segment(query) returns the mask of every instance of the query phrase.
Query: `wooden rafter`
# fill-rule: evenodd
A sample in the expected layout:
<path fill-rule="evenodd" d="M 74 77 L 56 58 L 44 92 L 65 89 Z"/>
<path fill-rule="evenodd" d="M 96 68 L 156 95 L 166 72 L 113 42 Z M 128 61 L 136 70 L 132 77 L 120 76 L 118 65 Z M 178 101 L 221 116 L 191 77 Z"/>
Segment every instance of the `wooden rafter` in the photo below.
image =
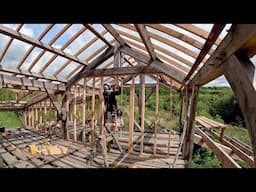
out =
<path fill-rule="evenodd" d="M 149 54 L 152 59 L 152 60 L 156 60 L 157 57 L 155 51 L 154 53 L 154 49 L 151 41 L 145 26 L 141 24 L 135 24 L 135 29 L 136 27 L 137 31 L 139 34 L 146 48 L 149 53 Z"/>
<path fill-rule="evenodd" d="M 34 45 L 32 45 L 20 61 L 18 65 L 17 66 L 18 69 L 20 69 L 22 65 L 25 61 L 36 46 Z M 46 34 L 53 28 L 54 24 L 49 24 L 46 28 L 40 35 L 38 38 L 38 41 L 41 41 Z"/>
<path fill-rule="evenodd" d="M 161 54 L 157 54 L 159 58 L 161 58 L 168 62 L 169 65 L 174 66 L 182 73 L 184 74 L 182 75 L 187 75 L 188 69 L 183 66 L 180 64 L 176 62 L 175 61 L 168 58 Z M 141 50 L 145 49 L 144 48 L 144 47 L 140 45 L 129 40 L 126 40 L 129 44 Z"/>
<path fill-rule="evenodd" d="M 191 57 L 196 59 L 197 55 L 197 54 L 189 49 L 166 38 L 151 32 L 148 32 L 148 33 L 150 37 L 163 43 L 180 51 L 187 55 L 191 56 Z M 121 26 L 127 29 L 129 29 L 133 31 L 137 32 L 135 28 L 135 27 L 132 26 L 127 24 L 118 24 Z M 206 60 L 205 60 L 202 62 L 206 62 Z"/>
<path fill-rule="evenodd" d="M 206 40 L 208 37 L 209 33 L 206 31 L 194 25 L 190 24 L 175 24 L 176 26 L 181 28 L 198 36 Z M 215 45 L 219 45 L 222 40 L 221 38 L 217 38 L 216 42 L 215 40 Z"/>
<path fill-rule="evenodd" d="M 113 28 L 111 24 L 103 24 L 103 25 L 108 32 L 117 40 L 120 45 L 124 46 L 126 43 L 125 42 L 121 37 L 117 31 Z"/>
<path fill-rule="evenodd" d="M 32 38 L 26 35 L 21 34 L 16 31 L 3 26 L 0 26 L 0 32 L 6 35 L 13 37 L 22 41 L 36 46 L 42 49 L 44 49 L 52 53 L 57 54 L 67 59 L 69 59 L 73 61 L 87 66 L 87 63 L 70 54 L 64 52 L 58 49 L 52 47 L 47 44 L 45 44 L 41 42 L 38 40 Z"/>
<path fill-rule="evenodd" d="M 12 36 L 4 48 L 1 55 L 0 56 L 0 61 L 1 63 L 7 51 L 14 39 Z M 19 32 L 20 31 L 24 24 L 19 24 L 16 30 L 17 31 Z"/>
<path fill-rule="evenodd" d="M 179 32 L 164 26 L 165 25 L 157 24 L 151 24 L 147 26 L 150 26 L 152 28 L 165 33 L 169 35 L 179 39 L 187 43 L 196 48 L 201 49 L 203 48 L 203 44 L 195 39 L 192 38 Z M 213 49 L 211 50 L 210 48 L 209 53 L 212 54 L 214 50 Z"/>
<path fill-rule="evenodd" d="M 215 24 L 212 29 L 203 47 L 194 63 L 191 69 L 184 80 L 184 84 L 190 78 L 199 65 L 203 60 L 207 54 L 218 37 L 222 31 L 225 26 L 225 24 Z"/>
<path fill-rule="evenodd" d="M 105 37 L 98 32 L 89 24 L 85 24 L 83 25 L 87 28 L 93 33 L 106 44 L 110 47 L 112 46 L 111 43 L 106 40 Z"/>
<path fill-rule="evenodd" d="M 74 56 L 77 57 L 83 52 L 96 41 L 99 39 L 96 37 L 95 37 L 86 44 L 75 53 Z M 66 61 L 54 74 L 54 76 L 57 76 L 64 68 L 68 66 L 68 64 L 72 61 L 70 60 Z M 103 35 L 107 33 L 107 32 L 106 30 L 102 32 L 101 35 Z"/>
<path fill-rule="evenodd" d="M 86 28 L 84 27 L 82 28 L 74 35 L 61 47 L 62 52 L 63 51 L 74 41 L 83 33 L 86 31 Z M 59 55 L 53 55 L 40 70 L 39 73 L 43 73 L 46 69 L 58 56 Z"/>
<path fill-rule="evenodd" d="M 222 68 L 220 67 L 225 60 L 230 56 L 237 51 L 244 45 L 248 42 L 251 41 L 255 40 L 256 36 L 256 25 L 252 24 L 237 24 L 232 26 L 230 30 L 230 31 L 222 41 L 215 51 L 210 57 L 205 64 L 192 79 L 189 83 L 190 85 L 194 84 L 203 85 L 216 78 L 223 74 Z"/>
<path fill-rule="evenodd" d="M 182 57 L 175 53 L 160 46 L 153 44 L 154 49 L 166 54 L 185 64 L 190 67 L 194 64 L 193 63 Z M 117 30 L 118 33 L 133 40 L 143 43 L 141 39 L 131 34 L 124 32 L 120 30 Z"/>
<path fill-rule="evenodd" d="M 63 28 L 63 29 L 58 32 L 50 41 L 48 44 L 50 46 L 52 46 L 55 41 L 57 41 L 58 38 L 66 31 L 71 27 L 71 24 L 66 24 Z M 32 62 L 28 69 L 30 71 L 32 70 L 35 65 L 43 55 L 46 51 L 44 48 Z"/>

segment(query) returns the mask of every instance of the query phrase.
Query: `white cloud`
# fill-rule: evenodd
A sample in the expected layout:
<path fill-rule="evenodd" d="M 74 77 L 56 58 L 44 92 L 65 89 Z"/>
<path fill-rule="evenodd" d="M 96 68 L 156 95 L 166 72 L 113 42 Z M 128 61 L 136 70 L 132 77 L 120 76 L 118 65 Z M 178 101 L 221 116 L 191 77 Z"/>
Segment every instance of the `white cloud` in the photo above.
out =
<path fill-rule="evenodd" d="M 20 31 L 21 33 L 25 33 L 24 34 L 29 36 L 32 37 L 34 36 L 34 32 L 33 28 L 29 28 L 25 26 L 23 26 Z"/>
<path fill-rule="evenodd" d="M 207 87 L 216 86 L 220 86 L 218 87 L 223 86 L 230 87 L 230 86 L 225 77 L 224 76 L 223 74 L 222 76 L 221 76 L 218 78 L 203 86 Z"/>

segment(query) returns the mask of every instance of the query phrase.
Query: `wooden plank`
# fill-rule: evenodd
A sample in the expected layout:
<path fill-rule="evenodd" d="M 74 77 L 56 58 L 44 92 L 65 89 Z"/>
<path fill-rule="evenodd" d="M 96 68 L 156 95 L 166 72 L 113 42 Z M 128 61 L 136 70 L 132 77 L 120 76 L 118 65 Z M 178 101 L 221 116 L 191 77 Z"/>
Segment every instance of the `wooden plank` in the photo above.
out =
<path fill-rule="evenodd" d="M 208 37 L 201 50 L 192 67 L 184 80 L 184 83 L 186 83 L 190 78 L 196 70 L 197 68 L 211 49 L 211 47 L 212 47 L 225 26 L 225 24 L 214 24 Z"/>
<path fill-rule="evenodd" d="M 141 138 L 140 149 L 140 153 L 143 153 L 144 135 L 144 130 L 145 114 L 145 77 L 144 75 L 140 75 L 141 91 L 141 125 L 140 123 L 141 129 Z"/>
<path fill-rule="evenodd" d="M 21 162 L 19 162 L 14 164 L 14 168 L 35 168 L 35 166 L 29 162 L 24 161 L 26 162 L 23 161 Z"/>
<path fill-rule="evenodd" d="M 254 164 L 256 167 L 256 131 L 255 127 L 256 119 L 256 103 L 255 99 L 256 97 L 256 93 L 254 85 L 255 81 L 255 72 L 256 72 L 254 64 L 250 60 L 244 53 L 237 53 L 229 58 L 225 64 L 223 64 L 224 74 L 226 78 L 234 92 L 245 120 L 246 126 L 248 129 L 249 134 L 252 146 L 253 153 L 254 159 Z"/>
<path fill-rule="evenodd" d="M 47 44 L 43 43 L 36 39 L 34 39 L 26 35 L 19 33 L 16 31 L 4 26 L 0 26 L 0 32 L 4 34 L 19 40 L 30 44 L 33 45 L 50 52 L 61 56 L 65 58 L 81 64 L 86 66 L 88 65 L 85 61 L 81 60 L 76 57 L 72 55 L 55 48 Z"/>
<path fill-rule="evenodd" d="M 134 122 L 134 105 L 135 97 L 135 93 L 134 78 L 132 78 L 132 83 L 130 87 L 130 96 L 129 117 L 129 134 L 128 147 L 128 151 L 129 153 L 133 151 L 133 138 Z"/>
<path fill-rule="evenodd" d="M 123 46 L 126 45 L 125 41 L 123 40 L 117 31 L 113 28 L 111 24 L 102 24 L 109 33 L 117 40 L 119 44 Z"/>
<path fill-rule="evenodd" d="M 254 166 L 254 162 L 252 158 L 246 154 L 241 150 L 237 147 L 235 146 L 224 138 L 220 138 L 222 137 L 220 136 L 214 132 L 213 131 L 207 130 L 208 132 L 220 141 L 223 145 L 227 146 L 232 149 L 232 152 L 238 156 L 244 161 L 251 167 L 253 168 Z"/>
<path fill-rule="evenodd" d="M 8 167 L 10 166 L 11 167 L 16 163 L 20 162 L 19 161 L 16 157 L 7 152 L 8 153 L 4 153 L 0 155 L 3 160 L 3 161 L 7 163 Z"/>
<path fill-rule="evenodd" d="M 202 130 L 198 129 L 197 130 L 198 132 L 202 137 L 206 143 L 209 147 L 214 153 L 221 162 L 225 168 L 241 168 L 225 151 L 215 144 L 211 138 L 205 134 Z"/>
<path fill-rule="evenodd" d="M 152 60 L 155 60 L 157 57 L 155 51 L 154 53 L 154 49 L 151 41 L 145 26 L 142 24 L 135 24 L 135 28 L 136 28 L 145 46 Z"/>

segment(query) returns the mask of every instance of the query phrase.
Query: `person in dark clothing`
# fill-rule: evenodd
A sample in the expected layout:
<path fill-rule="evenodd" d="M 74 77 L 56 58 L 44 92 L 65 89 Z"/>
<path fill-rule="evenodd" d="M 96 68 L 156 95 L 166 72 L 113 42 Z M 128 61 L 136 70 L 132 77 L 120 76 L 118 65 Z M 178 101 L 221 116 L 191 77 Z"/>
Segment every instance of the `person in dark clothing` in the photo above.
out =
<path fill-rule="evenodd" d="M 119 86 L 111 86 L 108 84 L 104 84 L 104 90 L 103 94 L 104 98 L 105 108 L 104 122 L 105 122 L 110 118 L 109 116 L 109 112 L 112 118 L 112 123 L 115 119 L 117 108 L 117 106 L 116 95 L 120 95 L 121 93 L 121 87 Z"/>

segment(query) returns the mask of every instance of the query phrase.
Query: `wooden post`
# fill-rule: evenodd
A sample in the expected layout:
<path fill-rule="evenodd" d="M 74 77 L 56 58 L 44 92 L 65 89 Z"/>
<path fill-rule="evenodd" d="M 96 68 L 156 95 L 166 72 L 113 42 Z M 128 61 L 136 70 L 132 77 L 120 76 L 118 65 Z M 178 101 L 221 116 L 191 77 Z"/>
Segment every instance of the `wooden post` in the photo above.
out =
<path fill-rule="evenodd" d="M 179 130 L 182 131 L 183 123 L 182 124 L 183 118 L 182 119 L 183 116 L 183 110 L 184 96 L 181 90 L 180 95 L 180 104 L 179 119 Z"/>
<path fill-rule="evenodd" d="M 63 134 L 64 139 L 69 140 L 69 132 L 68 128 L 69 129 L 68 127 L 70 120 L 69 104 L 70 100 L 70 89 L 68 89 L 66 93 L 65 99 L 64 102 L 66 112 L 67 116 L 67 121 L 66 119 L 65 127 L 63 127 L 64 131 L 64 136 Z"/>
<path fill-rule="evenodd" d="M 36 127 L 35 127 L 37 131 L 38 129 L 38 104 L 34 105 L 36 106 L 35 111 L 35 121 Z"/>
<path fill-rule="evenodd" d="M 42 126 L 42 109 L 41 102 L 40 102 L 39 115 L 39 119 L 40 129 Z"/>
<path fill-rule="evenodd" d="M 44 105 L 44 132 L 46 133 L 47 117 L 47 100 L 45 100 Z"/>
<path fill-rule="evenodd" d="M 34 104 L 31 108 L 31 111 L 32 115 L 31 113 L 32 117 L 31 119 L 32 121 L 32 129 L 35 129 L 35 124 L 34 111 Z"/>
<path fill-rule="evenodd" d="M 256 168 L 256 114 L 256 89 L 255 91 L 256 83 L 256 68 L 254 64 L 253 64 L 245 53 L 237 53 L 231 56 L 223 65 L 224 74 L 230 85 L 233 90 L 242 112 L 244 117 L 246 126 L 248 130 L 251 142 L 253 152 L 254 160 L 254 164 Z"/>
<path fill-rule="evenodd" d="M 170 146 L 171 134 L 173 126 L 173 113 L 172 109 L 173 105 L 173 101 L 172 94 L 173 96 L 172 91 L 173 91 L 172 84 L 172 80 L 170 77 L 170 104 L 169 102 L 170 106 L 170 122 L 169 127 L 170 125 L 169 129 L 168 142 L 168 146 L 167 144 L 168 148 L 168 155 L 170 155 Z"/>
<path fill-rule="evenodd" d="M 86 78 L 84 78 L 83 94 L 82 99 L 83 102 L 82 107 L 82 141 L 85 145 L 86 141 L 85 134 L 85 121 L 86 119 L 85 117 L 86 113 L 85 115 L 86 107 L 86 84 L 87 86 Z"/>
<path fill-rule="evenodd" d="M 93 81 L 92 94 L 92 98 L 91 102 L 92 100 L 91 109 L 91 143 L 93 147 L 94 145 L 95 138 L 94 140 L 95 133 L 95 77 L 93 77 Z"/>
<path fill-rule="evenodd" d="M 77 86 L 75 83 L 74 88 L 74 99 L 73 97 L 74 101 L 73 116 L 73 139 L 76 143 L 77 139 L 77 124 L 76 126 L 77 120 L 76 122 L 77 118 L 76 119 L 77 111 L 77 103 L 76 105 L 77 99 L 76 100 L 77 94 Z"/>
<path fill-rule="evenodd" d="M 28 126 L 27 113 L 27 109 L 25 107 L 24 114 L 24 122 L 26 129 Z"/>
<path fill-rule="evenodd" d="M 185 160 L 188 160 L 187 167 L 190 167 L 191 165 L 192 157 L 194 142 L 194 127 L 195 117 L 197 102 L 198 97 L 199 87 L 194 85 L 192 89 L 192 93 L 189 89 L 189 93 L 188 102 L 189 100 L 188 111 L 186 121 L 187 121 L 186 124 L 187 128 L 186 126 L 185 131 L 186 131 L 185 135 L 183 151 L 183 155 Z"/>
<path fill-rule="evenodd" d="M 155 109 L 155 115 L 154 130 L 154 141 L 153 152 L 154 156 L 156 154 L 157 146 L 157 131 L 158 127 L 159 111 L 159 79 L 157 75 L 156 82 L 156 87 L 155 91 L 156 95 L 155 98 L 156 96 L 155 100 L 156 98 Z"/>
<path fill-rule="evenodd" d="M 104 127 L 104 104 L 103 89 L 104 85 L 102 84 L 104 84 L 103 75 L 101 78 L 101 84 L 99 96 L 100 101 L 99 106 L 99 119 L 100 135 L 104 134 L 103 133 Z"/>
<path fill-rule="evenodd" d="M 144 75 L 140 75 L 141 85 L 141 126 L 140 124 L 141 128 L 141 137 L 140 150 L 140 154 L 144 153 L 143 152 L 144 144 L 144 123 L 145 107 L 145 77 Z"/>
<path fill-rule="evenodd" d="M 135 97 L 135 93 L 134 78 L 132 78 L 132 83 L 130 87 L 130 98 L 129 115 L 129 134 L 128 147 L 128 151 L 130 154 L 133 150 L 133 138 L 134 122 L 134 107 Z"/>

